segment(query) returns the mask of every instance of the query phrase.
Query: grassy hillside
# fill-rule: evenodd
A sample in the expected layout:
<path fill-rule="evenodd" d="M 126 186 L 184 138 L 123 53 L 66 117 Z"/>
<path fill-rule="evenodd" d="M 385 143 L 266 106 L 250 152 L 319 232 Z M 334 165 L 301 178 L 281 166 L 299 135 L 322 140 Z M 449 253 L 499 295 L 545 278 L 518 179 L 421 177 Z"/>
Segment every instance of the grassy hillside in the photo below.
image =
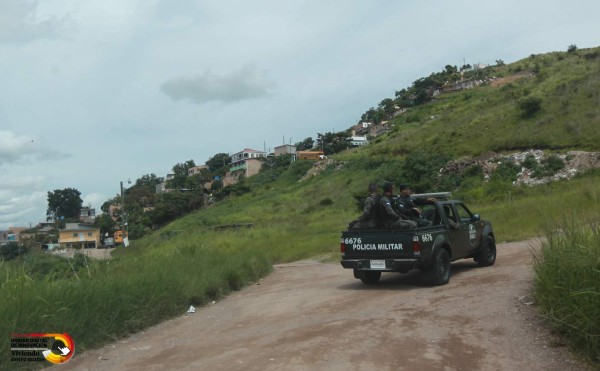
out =
<path fill-rule="evenodd" d="M 499 152 L 526 148 L 549 149 L 573 149 L 598 150 L 600 144 L 600 48 L 578 50 L 572 53 L 562 52 L 534 55 L 511 64 L 499 67 L 488 67 L 493 69 L 492 75 L 501 78 L 519 74 L 532 75 L 498 87 L 487 85 L 460 92 L 438 95 L 432 103 L 416 107 L 390 121 L 393 126 L 391 133 L 376 139 L 374 144 L 365 149 L 356 150 L 342 157 L 349 158 L 356 156 L 375 155 L 384 156 L 405 154 L 421 148 L 440 153 L 446 153 L 454 156 L 477 155 L 490 151 Z M 519 102 L 528 97 L 541 98 L 541 110 L 530 117 L 525 117 L 519 107 Z"/>
<path fill-rule="evenodd" d="M 570 210 L 592 220 L 600 220 L 598 173 L 593 171 L 570 180 L 537 187 L 513 187 L 510 179 L 501 173 L 486 183 L 477 171 L 449 181 L 436 176 L 441 162 L 462 156 L 523 148 L 599 150 L 600 144 L 600 48 L 566 53 L 552 53 L 529 57 L 510 65 L 496 67 L 498 76 L 509 76 L 520 71 L 536 71 L 534 76 L 501 87 L 481 86 L 471 90 L 439 96 L 432 102 L 412 109 L 393 120 L 392 131 L 365 147 L 342 152 L 318 176 L 298 182 L 312 163 L 299 161 L 282 171 L 269 171 L 248 179 L 238 188 L 240 192 L 210 207 L 196 211 L 133 243 L 125 252 L 119 251 L 110 263 L 86 262 L 59 275 L 40 275 L 41 267 L 48 263 L 34 260 L 0 264 L 0 326 L 4 335 L 13 332 L 70 332 L 80 350 L 101 344 L 184 312 L 190 304 L 201 305 L 257 279 L 269 271 L 270 264 L 312 257 L 337 260 L 340 231 L 359 214 L 356 199 L 363 196 L 368 183 L 375 181 L 417 179 L 428 191 L 452 190 L 484 218 L 492 221 L 499 241 L 520 239 L 540 235 L 546 225 Z M 525 118 L 518 102 L 530 95 L 541 99 L 541 110 Z M 215 225 L 253 222 L 254 228 L 236 230 L 214 230 Z M 0 364 L 8 364 L 8 336 L 0 337 Z"/>

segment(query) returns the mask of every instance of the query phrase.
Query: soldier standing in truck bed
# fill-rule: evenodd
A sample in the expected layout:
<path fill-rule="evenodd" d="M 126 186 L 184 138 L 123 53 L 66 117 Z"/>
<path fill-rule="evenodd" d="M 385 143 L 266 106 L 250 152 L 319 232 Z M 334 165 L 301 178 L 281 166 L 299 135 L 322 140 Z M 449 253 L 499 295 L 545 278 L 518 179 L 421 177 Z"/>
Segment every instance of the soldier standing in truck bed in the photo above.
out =
<path fill-rule="evenodd" d="M 400 195 L 396 199 L 397 213 L 403 215 L 409 219 L 417 222 L 420 227 L 428 226 L 432 224 L 432 222 L 428 220 L 423 218 L 420 211 L 417 206 L 421 206 L 426 204 L 432 200 L 428 200 L 417 198 L 411 197 L 412 191 L 409 185 L 404 184 L 400 186 Z"/>
<path fill-rule="evenodd" d="M 386 183 L 384 186 L 384 194 L 381 198 L 380 205 L 383 210 L 384 217 L 383 220 L 383 226 L 390 229 L 405 228 L 415 228 L 417 225 L 417 223 L 410 220 L 406 220 L 406 217 L 400 214 L 395 211 L 396 207 L 394 198 L 393 197 L 393 185 L 390 183 Z"/>
<path fill-rule="evenodd" d="M 369 183 L 368 190 L 369 194 L 366 198 L 364 202 L 363 212 L 358 219 L 357 228 L 376 228 L 380 227 L 380 221 L 381 217 L 379 211 L 379 204 L 381 197 L 378 193 L 376 183 Z"/>

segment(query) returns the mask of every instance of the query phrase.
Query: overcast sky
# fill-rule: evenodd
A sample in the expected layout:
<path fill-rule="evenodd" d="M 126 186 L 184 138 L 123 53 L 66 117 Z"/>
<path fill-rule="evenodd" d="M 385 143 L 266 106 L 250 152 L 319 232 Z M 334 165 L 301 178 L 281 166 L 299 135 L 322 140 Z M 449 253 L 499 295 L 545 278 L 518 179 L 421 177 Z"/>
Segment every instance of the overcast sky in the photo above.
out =
<path fill-rule="evenodd" d="M 119 182 L 153 173 L 163 177 L 174 164 L 192 159 L 199 165 L 218 152 L 234 153 L 246 147 L 255 149 L 272 148 L 285 140 L 295 142 L 324 131 L 343 130 L 356 123 L 364 111 L 419 78 L 441 70 L 447 64 L 478 63 L 511 62 L 535 53 L 564 50 L 572 43 L 580 48 L 600 46 L 600 1 L 438 1 L 428 0 L 399 1 L 381 0 L 345 1 L 109 0 L 0 0 L 0 202 L 0 231 L 11 226 L 27 226 L 45 220 L 48 191 L 70 187 L 80 190 L 85 205 L 96 207 L 119 192 Z"/>

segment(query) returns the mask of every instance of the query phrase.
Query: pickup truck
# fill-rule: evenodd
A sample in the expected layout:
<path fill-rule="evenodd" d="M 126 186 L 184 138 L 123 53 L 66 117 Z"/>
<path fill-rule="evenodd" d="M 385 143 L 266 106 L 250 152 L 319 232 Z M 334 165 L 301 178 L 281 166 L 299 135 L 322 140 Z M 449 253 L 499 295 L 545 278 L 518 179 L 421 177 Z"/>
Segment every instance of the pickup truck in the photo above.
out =
<path fill-rule="evenodd" d="M 382 272 L 407 272 L 413 269 L 421 269 L 428 281 L 435 285 L 448 284 L 451 273 L 451 261 L 472 258 L 481 266 L 492 266 L 496 259 L 496 247 L 493 229 L 490 222 L 481 220 L 480 215 L 472 213 L 461 201 L 443 199 L 431 199 L 421 207 L 421 214 L 432 222 L 429 226 L 410 229 L 352 229 L 341 233 L 341 265 L 345 268 L 354 270 L 354 277 L 366 284 L 374 284 L 378 282 Z"/>

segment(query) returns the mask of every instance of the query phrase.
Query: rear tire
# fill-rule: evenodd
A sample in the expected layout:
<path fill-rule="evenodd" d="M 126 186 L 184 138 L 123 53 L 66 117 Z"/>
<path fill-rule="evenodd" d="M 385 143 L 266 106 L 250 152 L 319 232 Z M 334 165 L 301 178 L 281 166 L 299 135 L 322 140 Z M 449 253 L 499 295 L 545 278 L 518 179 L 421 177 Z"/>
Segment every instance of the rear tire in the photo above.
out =
<path fill-rule="evenodd" d="M 480 250 L 474 260 L 478 263 L 480 267 L 484 267 L 491 266 L 495 263 L 496 257 L 496 246 L 494 238 L 490 236 L 482 236 L 482 245 Z"/>
<path fill-rule="evenodd" d="M 381 271 L 360 271 L 359 274 L 360 279 L 364 284 L 371 285 L 378 283 L 380 279 L 381 275 Z"/>
<path fill-rule="evenodd" d="M 450 278 L 451 272 L 451 265 L 450 256 L 447 250 L 443 249 L 438 249 L 433 257 L 431 265 L 426 269 L 425 273 L 427 277 L 428 281 L 434 285 L 444 285 L 448 283 Z"/>

